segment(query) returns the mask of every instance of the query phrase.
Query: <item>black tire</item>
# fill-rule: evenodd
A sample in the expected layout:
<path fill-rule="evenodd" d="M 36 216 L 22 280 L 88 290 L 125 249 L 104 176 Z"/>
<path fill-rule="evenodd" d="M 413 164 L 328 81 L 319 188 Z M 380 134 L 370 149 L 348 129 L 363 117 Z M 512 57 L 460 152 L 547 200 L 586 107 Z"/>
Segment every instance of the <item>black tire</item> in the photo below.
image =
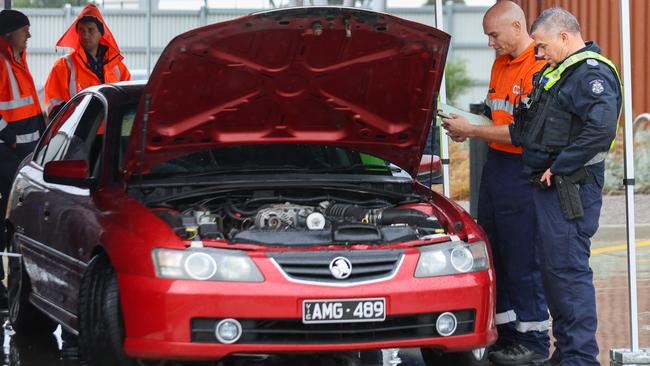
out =
<path fill-rule="evenodd" d="M 58 324 L 39 310 L 29 301 L 29 297 L 31 290 L 31 283 L 24 266 L 22 257 L 9 257 L 8 262 L 8 286 L 7 290 L 8 302 L 8 319 L 11 324 L 13 329 L 17 334 L 26 335 L 49 335 L 55 330 Z M 16 253 L 20 252 L 13 239 L 10 244 L 11 252 Z"/>
<path fill-rule="evenodd" d="M 79 322 L 80 328 L 79 344 L 82 356 L 90 366 L 136 366 L 136 361 L 128 358 L 124 351 L 123 346 L 125 336 L 123 320 L 120 307 L 118 283 L 116 275 L 106 255 L 100 254 L 92 259 L 82 279 L 80 294 Z"/>
<path fill-rule="evenodd" d="M 483 348 L 472 351 L 449 353 L 444 353 L 437 350 L 422 348 L 421 351 L 424 362 L 426 366 L 486 366 L 489 364 L 488 359 L 488 353 L 486 348 Z"/>

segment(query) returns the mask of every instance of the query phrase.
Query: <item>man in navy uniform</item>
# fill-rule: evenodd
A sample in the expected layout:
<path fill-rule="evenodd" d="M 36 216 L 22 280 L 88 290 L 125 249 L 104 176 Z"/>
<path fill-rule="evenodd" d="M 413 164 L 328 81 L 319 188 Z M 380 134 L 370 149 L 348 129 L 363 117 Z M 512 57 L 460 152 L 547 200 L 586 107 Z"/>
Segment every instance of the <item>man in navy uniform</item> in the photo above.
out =
<path fill-rule="evenodd" d="M 600 365 L 597 359 L 599 351 L 596 339 L 597 320 L 593 274 L 589 265 L 590 239 L 597 230 L 602 202 L 602 188 L 604 180 L 604 160 L 616 134 L 622 99 L 620 79 L 613 63 L 600 54 L 600 49 L 595 43 L 583 41 L 578 21 L 572 14 L 562 8 L 552 8 L 544 11 L 531 26 L 531 34 L 537 49 L 537 56 L 545 59 L 549 64 L 536 75 L 530 100 L 510 129 L 513 143 L 523 145 L 523 163 L 533 172 L 531 182 L 535 187 L 533 194 L 540 236 L 542 276 L 546 298 L 553 321 L 553 331 L 556 341 L 551 363 L 557 365 Z"/>

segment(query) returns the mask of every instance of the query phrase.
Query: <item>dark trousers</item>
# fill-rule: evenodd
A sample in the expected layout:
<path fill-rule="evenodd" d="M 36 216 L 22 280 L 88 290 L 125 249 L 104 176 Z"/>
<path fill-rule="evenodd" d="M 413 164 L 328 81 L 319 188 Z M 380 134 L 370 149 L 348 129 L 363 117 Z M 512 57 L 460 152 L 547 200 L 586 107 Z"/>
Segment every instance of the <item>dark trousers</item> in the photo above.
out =
<path fill-rule="evenodd" d="M 28 154 L 32 152 L 36 145 L 36 142 L 28 144 L 19 144 L 16 148 L 12 148 L 0 142 L 0 196 L 1 194 L 0 203 L 0 251 L 4 251 L 7 246 L 7 237 L 5 231 L 5 221 L 8 198 L 13 182 L 17 168 L 21 162 Z M 4 279 L 4 268 L 0 265 L 0 280 Z"/>
<path fill-rule="evenodd" d="M 543 355 L 548 355 L 550 343 L 548 332 L 548 309 L 545 301 L 537 251 L 536 219 L 531 187 L 520 155 L 502 152 L 490 149 L 483 170 L 478 207 L 478 222 L 487 233 L 492 251 L 496 277 L 497 302 L 496 307 L 499 344 L 518 343 Z"/>
<path fill-rule="evenodd" d="M 597 358 L 599 351 L 596 339 L 597 320 L 593 274 L 589 264 L 591 238 L 597 231 L 602 201 L 603 163 L 589 168 L 597 181 L 581 186 L 579 191 L 584 211 L 584 217 L 569 221 L 564 218 L 560 206 L 556 189 L 551 189 L 542 191 L 536 190 L 533 195 L 537 212 L 541 243 L 541 260 L 543 280 L 546 296 L 553 321 L 552 331 L 556 339 L 553 359 L 563 365 L 600 365 Z"/>
<path fill-rule="evenodd" d="M 543 355 L 548 355 L 550 343 L 548 332 L 548 310 L 544 296 L 537 249 L 536 221 L 531 188 L 520 155 L 507 153 L 490 149 L 483 170 L 478 206 L 478 222 L 488 235 L 496 274 L 497 302 L 497 327 L 500 344 L 518 343 Z"/>

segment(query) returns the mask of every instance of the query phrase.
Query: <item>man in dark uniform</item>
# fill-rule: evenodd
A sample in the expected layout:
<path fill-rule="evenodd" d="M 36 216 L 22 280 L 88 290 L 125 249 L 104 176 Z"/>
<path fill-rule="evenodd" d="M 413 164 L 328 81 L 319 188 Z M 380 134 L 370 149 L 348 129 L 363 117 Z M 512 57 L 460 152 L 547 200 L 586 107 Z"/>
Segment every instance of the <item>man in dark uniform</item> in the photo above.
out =
<path fill-rule="evenodd" d="M 534 39 L 538 57 L 544 58 L 549 64 L 535 76 L 532 96 L 527 107 L 510 129 L 513 143 L 523 145 L 523 161 L 533 174 L 530 182 L 537 186 L 533 193 L 540 235 L 542 276 L 546 298 L 553 321 L 553 333 L 556 339 L 552 363 L 558 365 L 600 365 L 597 359 L 599 351 L 595 336 L 597 321 L 593 275 L 589 265 L 590 239 L 597 230 L 602 202 L 602 188 L 604 180 L 604 159 L 615 138 L 622 99 L 620 81 L 615 66 L 600 54 L 599 46 L 591 42 L 584 42 L 580 32 L 580 25 L 572 14 L 562 8 L 551 8 L 543 12 L 531 27 L 531 35 Z"/>

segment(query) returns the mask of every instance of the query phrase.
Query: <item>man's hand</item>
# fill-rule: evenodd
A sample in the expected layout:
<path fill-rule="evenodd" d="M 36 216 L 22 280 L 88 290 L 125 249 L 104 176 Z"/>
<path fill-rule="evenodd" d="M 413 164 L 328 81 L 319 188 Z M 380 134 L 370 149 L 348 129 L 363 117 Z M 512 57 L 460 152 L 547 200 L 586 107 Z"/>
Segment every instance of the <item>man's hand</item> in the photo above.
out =
<path fill-rule="evenodd" d="M 543 174 L 540 179 L 541 182 L 546 183 L 546 184 L 549 188 L 551 185 L 551 179 L 553 175 L 553 174 L 550 170 L 550 168 L 543 173 Z"/>
<path fill-rule="evenodd" d="M 468 138 L 465 136 L 461 136 L 453 135 L 449 133 L 446 134 L 455 142 L 459 142 L 457 143 L 463 142 Z"/>
<path fill-rule="evenodd" d="M 442 118 L 442 126 L 446 129 L 447 133 L 454 141 L 459 142 L 463 141 L 472 135 L 473 127 L 465 117 L 454 114 L 450 114 L 449 118 Z"/>

